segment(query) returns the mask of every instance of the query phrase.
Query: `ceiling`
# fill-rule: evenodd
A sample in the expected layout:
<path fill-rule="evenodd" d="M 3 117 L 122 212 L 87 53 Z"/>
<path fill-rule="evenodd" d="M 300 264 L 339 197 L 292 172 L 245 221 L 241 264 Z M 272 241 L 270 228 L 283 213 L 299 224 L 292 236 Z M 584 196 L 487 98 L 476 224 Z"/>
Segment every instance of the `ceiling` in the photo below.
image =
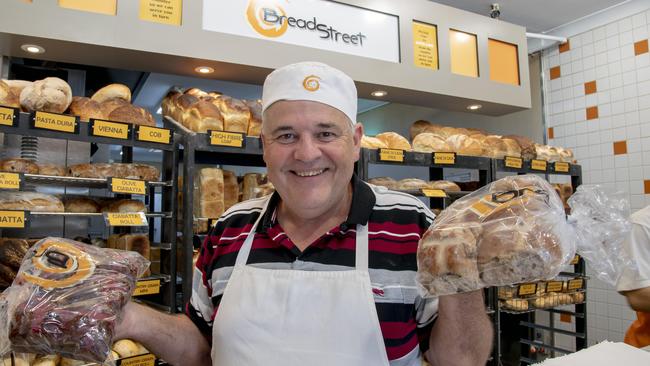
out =
<path fill-rule="evenodd" d="M 629 0 L 624 1 L 618 0 L 435 0 L 434 2 L 450 6 L 483 15 L 489 16 L 491 4 L 499 3 L 501 20 L 523 26 L 530 32 L 537 33 L 545 33 L 561 26 L 611 7 L 629 2 Z"/>

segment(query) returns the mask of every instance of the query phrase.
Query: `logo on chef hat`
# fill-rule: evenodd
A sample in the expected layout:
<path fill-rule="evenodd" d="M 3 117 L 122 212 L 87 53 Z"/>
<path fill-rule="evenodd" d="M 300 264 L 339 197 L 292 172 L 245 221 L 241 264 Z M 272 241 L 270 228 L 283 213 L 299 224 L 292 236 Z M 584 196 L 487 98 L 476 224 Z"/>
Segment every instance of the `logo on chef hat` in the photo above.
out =
<path fill-rule="evenodd" d="M 263 36 L 271 38 L 276 38 L 281 36 L 287 31 L 288 25 L 286 13 L 278 4 L 281 1 L 265 0 L 249 0 L 246 15 L 247 21 L 256 32 Z"/>
<path fill-rule="evenodd" d="M 319 77 L 315 75 L 310 75 L 306 77 L 305 78 L 302 84 L 304 89 L 308 91 L 313 92 L 317 91 L 320 87 L 320 77 Z"/>

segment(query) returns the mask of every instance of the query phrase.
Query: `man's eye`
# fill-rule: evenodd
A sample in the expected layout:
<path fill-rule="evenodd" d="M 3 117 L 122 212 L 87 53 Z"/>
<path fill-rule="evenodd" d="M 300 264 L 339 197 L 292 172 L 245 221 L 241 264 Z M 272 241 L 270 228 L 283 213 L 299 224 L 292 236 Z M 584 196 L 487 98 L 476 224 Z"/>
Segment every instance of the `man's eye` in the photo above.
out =
<path fill-rule="evenodd" d="M 335 133 L 326 131 L 324 132 L 322 132 L 318 133 L 318 139 L 322 141 L 330 141 L 336 138 L 337 136 Z"/>
<path fill-rule="evenodd" d="M 290 143 L 296 140 L 296 135 L 291 133 L 285 133 L 287 134 L 283 134 L 276 137 L 275 140 L 281 143 Z"/>

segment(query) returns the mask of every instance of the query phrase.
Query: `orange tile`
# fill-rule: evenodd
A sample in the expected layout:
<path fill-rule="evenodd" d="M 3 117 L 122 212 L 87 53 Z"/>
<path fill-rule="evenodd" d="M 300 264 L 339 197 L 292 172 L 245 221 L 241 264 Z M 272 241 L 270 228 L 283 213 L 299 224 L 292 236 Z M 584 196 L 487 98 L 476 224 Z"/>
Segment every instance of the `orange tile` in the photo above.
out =
<path fill-rule="evenodd" d="M 584 87 L 585 95 L 593 94 L 593 93 L 597 92 L 597 85 L 595 80 L 585 83 L 584 82 Z"/>
<path fill-rule="evenodd" d="M 553 139 L 554 137 L 554 128 L 549 126 L 547 135 L 549 139 Z"/>
<path fill-rule="evenodd" d="M 614 142 L 613 145 L 614 154 L 617 155 L 627 154 L 627 146 L 626 141 L 616 141 L 618 142 Z"/>
<path fill-rule="evenodd" d="M 572 321 L 572 316 L 570 314 L 566 314 L 562 313 L 561 315 L 560 313 L 560 321 L 566 323 L 571 323 Z"/>
<path fill-rule="evenodd" d="M 593 107 L 588 107 L 586 110 L 586 118 L 587 120 L 596 119 L 599 117 L 598 111 L 598 107 L 596 106 L 591 106 Z"/>
<path fill-rule="evenodd" d="M 636 55 L 638 55 L 643 54 L 648 52 L 648 41 L 646 38 L 645 40 L 639 41 L 634 43 L 635 56 Z"/>
<path fill-rule="evenodd" d="M 650 180 L 645 180 L 644 183 L 644 193 L 646 194 L 650 194 Z"/>
<path fill-rule="evenodd" d="M 555 66 L 557 67 L 552 67 L 550 70 L 550 78 L 551 80 L 561 77 L 560 66 Z"/>
<path fill-rule="evenodd" d="M 568 39 L 566 42 L 559 45 L 559 53 L 562 53 L 570 50 L 570 43 Z"/>

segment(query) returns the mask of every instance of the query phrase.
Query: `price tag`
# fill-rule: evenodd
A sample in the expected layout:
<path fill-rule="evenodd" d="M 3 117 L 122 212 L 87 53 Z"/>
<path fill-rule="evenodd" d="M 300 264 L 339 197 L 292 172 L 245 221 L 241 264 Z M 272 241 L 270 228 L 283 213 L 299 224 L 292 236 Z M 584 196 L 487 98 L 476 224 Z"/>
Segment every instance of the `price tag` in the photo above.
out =
<path fill-rule="evenodd" d="M 234 147 L 239 148 L 243 148 L 245 144 L 245 137 L 243 133 L 238 133 L 219 131 L 209 130 L 210 140 L 210 145 L 217 146 Z"/>
<path fill-rule="evenodd" d="M 19 190 L 21 186 L 22 180 L 22 176 L 18 173 L 14 173 L 0 172 L 0 189 L 6 189 Z"/>
<path fill-rule="evenodd" d="M 426 189 L 421 189 L 423 195 L 427 197 L 438 197 L 443 198 L 447 197 L 447 195 L 444 190 L 436 189 L 428 189 L 424 188 Z"/>
<path fill-rule="evenodd" d="M 46 112 L 39 112 L 35 112 L 33 119 L 33 128 L 40 129 L 77 134 L 78 132 L 77 116 L 64 115 Z"/>
<path fill-rule="evenodd" d="M 565 162 L 556 162 L 554 165 L 554 170 L 555 172 L 568 173 L 570 169 L 570 164 Z"/>
<path fill-rule="evenodd" d="M 521 169 L 523 165 L 523 160 L 522 158 L 506 156 L 504 159 L 505 166 L 510 168 Z"/>
<path fill-rule="evenodd" d="M 0 125 L 15 127 L 17 121 L 17 117 L 19 114 L 19 112 L 17 108 L 5 107 L 0 107 Z"/>
<path fill-rule="evenodd" d="M 456 153 L 450 152 L 434 152 L 433 155 L 434 164 L 452 165 L 456 163 L 455 162 Z"/>
<path fill-rule="evenodd" d="M 136 141 L 160 143 L 168 145 L 172 143 L 172 134 L 170 129 L 160 128 L 140 125 L 136 127 Z"/>
<path fill-rule="evenodd" d="M 116 366 L 154 366 L 156 358 L 154 354 L 148 354 L 146 355 L 136 356 L 119 360 Z"/>
<path fill-rule="evenodd" d="M 117 178 L 111 178 L 110 184 L 112 193 L 145 195 L 147 190 L 146 189 L 146 182 L 142 180 L 137 180 Z"/>
<path fill-rule="evenodd" d="M 89 129 L 90 133 L 89 134 L 93 136 L 113 138 L 123 140 L 129 140 L 131 135 L 131 125 L 126 123 L 107 121 L 102 120 L 90 119 Z"/>
<path fill-rule="evenodd" d="M 576 254 L 569 264 L 571 265 L 575 265 L 579 262 L 580 258 L 581 257 L 577 254 Z"/>
<path fill-rule="evenodd" d="M 569 281 L 568 284 L 568 289 L 571 290 L 581 289 L 583 288 L 584 280 L 581 278 L 577 279 L 574 279 Z"/>
<path fill-rule="evenodd" d="M 547 170 L 547 162 L 543 160 L 539 160 L 533 159 L 535 160 L 531 160 L 531 168 L 532 170 L 545 171 Z"/>
<path fill-rule="evenodd" d="M 526 284 L 523 284 L 519 285 L 518 294 L 518 296 L 521 296 L 535 294 L 537 289 L 537 284 L 535 283 L 530 283 Z"/>
<path fill-rule="evenodd" d="M 136 288 L 135 288 L 133 296 L 151 295 L 160 293 L 160 279 L 156 279 L 154 280 L 147 280 L 137 281 Z"/>
<path fill-rule="evenodd" d="M 387 149 L 381 148 L 383 149 L 379 149 L 379 160 L 382 161 L 399 162 L 403 162 L 404 160 L 404 152 L 403 150 L 391 149 Z"/>
<path fill-rule="evenodd" d="M 25 228 L 26 216 L 25 211 L 8 211 L 0 211 L 0 228 Z"/>
<path fill-rule="evenodd" d="M 561 292 L 563 287 L 563 282 L 561 281 L 548 281 L 546 285 L 546 292 Z"/>
<path fill-rule="evenodd" d="M 105 219 L 108 226 L 146 226 L 148 225 L 146 217 L 143 212 L 136 212 L 132 213 L 105 213 Z"/>

